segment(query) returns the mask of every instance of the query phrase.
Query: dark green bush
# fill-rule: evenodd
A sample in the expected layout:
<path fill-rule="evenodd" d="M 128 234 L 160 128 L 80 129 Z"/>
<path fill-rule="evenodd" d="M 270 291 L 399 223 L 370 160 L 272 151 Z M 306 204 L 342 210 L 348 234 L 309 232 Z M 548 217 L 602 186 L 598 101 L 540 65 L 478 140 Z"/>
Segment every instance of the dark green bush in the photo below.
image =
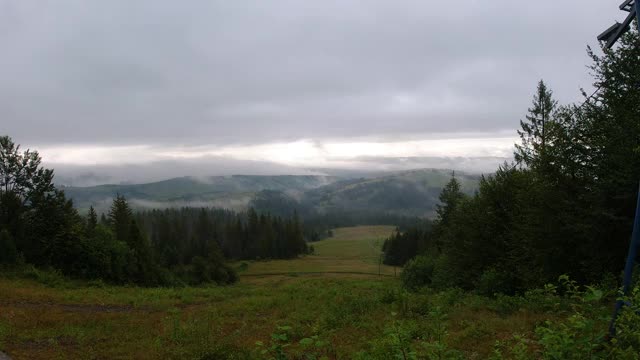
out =
<path fill-rule="evenodd" d="M 14 240 L 10 234 L 5 228 L 0 233 L 0 265 L 6 264 L 8 265 L 12 265 L 16 263 L 18 259 L 18 252 Z"/>
<path fill-rule="evenodd" d="M 404 286 L 409 289 L 414 290 L 431 284 L 435 266 L 433 257 L 431 257 L 420 255 L 408 261 L 400 275 L 401 280 Z"/>
<path fill-rule="evenodd" d="M 514 295 L 516 291 L 516 282 L 512 275 L 506 272 L 493 269 L 490 269 L 483 272 L 476 284 L 476 290 L 479 294 L 487 296 L 494 296 L 497 294 Z"/>

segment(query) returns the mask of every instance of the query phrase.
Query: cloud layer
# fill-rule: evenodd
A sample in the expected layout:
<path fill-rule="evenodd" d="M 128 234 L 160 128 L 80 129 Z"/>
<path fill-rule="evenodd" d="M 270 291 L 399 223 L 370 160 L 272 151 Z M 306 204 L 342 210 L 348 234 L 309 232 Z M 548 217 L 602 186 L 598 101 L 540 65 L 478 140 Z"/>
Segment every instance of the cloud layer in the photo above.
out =
<path fill-rule="evenodd" d="M 619 16 L 616 1 L 588 0 L 490 1 L 464 0 L 456 2 L 435 1 L 333 0 L 314 2 L 287 0 L 261 1 L 176 1 L 0 0 L 0 129 L 22 143 L 38 147 L 84 146 L 88 150 L 110 149 L 102 157 L 118 157 L 121 149 L 193 148 L 237 149 L 274 144 L 294 144 L 304 141 L 344 144 L 409 141 L 478 137 L 495 138 L 514 131 L 529 104 L 537 80 L 546 78 L 562 103 L 580 99 L 578 88 L 590 86 L 585 45 L 595 43 L 595 36 Z M 76 159 L 78 164 L 92 162 L 90 150 Z M 426 156 L 418 152 L 404 156 Z"/>

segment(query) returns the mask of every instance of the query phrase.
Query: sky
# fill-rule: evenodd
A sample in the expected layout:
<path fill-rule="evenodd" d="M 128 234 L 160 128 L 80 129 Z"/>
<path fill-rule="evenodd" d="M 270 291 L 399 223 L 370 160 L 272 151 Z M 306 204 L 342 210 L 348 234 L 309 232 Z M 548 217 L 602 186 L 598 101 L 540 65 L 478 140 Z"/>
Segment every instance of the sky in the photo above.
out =
<path fill-rule="evenodd" d="M 444 166 L 487 172 L 511 157 L 519 120 L 524 117 L 537 82 L 544 78 L 561 104 L 581 101 L 580 88 L 591 88 L 586 45 L 596 46 L 595 36 L 626 14 L 618 11 L 619 0 L 476 0 L 444 1 L 328 0 L 318 1 L 274 0 L 219 1 L 211 0 L 167 1 L 157 0 L 0 0 L 0 132 L 41 153 L 46 163 L 70 175 L 93 173 L 121 181 L 145 180 L 144 172 L 159 177 L 238 173 L 298 173 L 310 168 L 353 168 L 377 170 Z"/>

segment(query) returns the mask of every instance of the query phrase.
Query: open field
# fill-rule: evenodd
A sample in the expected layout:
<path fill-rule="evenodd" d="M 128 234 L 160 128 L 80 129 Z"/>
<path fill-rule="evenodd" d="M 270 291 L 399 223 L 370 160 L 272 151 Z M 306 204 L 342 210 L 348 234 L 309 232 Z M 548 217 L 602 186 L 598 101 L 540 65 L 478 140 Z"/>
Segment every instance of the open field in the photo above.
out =
<path fill-rule="evenodd" d="M 357 227 L 335 229 L 333 237 L 314 243 L 315 254 L 292 260 L 253 261 L 244 263 L 249 264 L 247 270 L 240 273 L 244 278 L 269 275 L 309 275 L 313 273 L 343 273 L 393 276 L 396 270 L 392 267 L 381 264 L 381 249 L 383 242 L 395 229 L 391 226 L 361 226 Z"/>
<path fill-rule="evenodd" d="M 390 227 L 357 227 L 337 230 L 334 238 L 316 244 L 317 255 L 289 261 L 250 262 L 239 283 L 233 286 L 168 289 L 109 286 L 98 283 L 75 283 L 44 273 L 29 279 L 0 277 L 0 349 L 15 359 L 175 359 L 275 358 L 283 350 L 292 359 L 351 359 L 364 350 L 361 358 L 370 358 L 370 354 L 380 350 L 395 329 L 400 329 L 415 343 L 438 343 L 459 351 L 466 358 L 484 359 L 492 352 L 496 339 L 508 343 L 514 334 L 531 335 L 535 327 L 547 319 L 562 318 L 558 311 L 512 298 L 490 299 L 455 290 L 414 294 L 400 290 L 397 277 L 377 275 L 377 249 Z M 393 268 L 382 267 L 384 275 L 393 275 Z"/>

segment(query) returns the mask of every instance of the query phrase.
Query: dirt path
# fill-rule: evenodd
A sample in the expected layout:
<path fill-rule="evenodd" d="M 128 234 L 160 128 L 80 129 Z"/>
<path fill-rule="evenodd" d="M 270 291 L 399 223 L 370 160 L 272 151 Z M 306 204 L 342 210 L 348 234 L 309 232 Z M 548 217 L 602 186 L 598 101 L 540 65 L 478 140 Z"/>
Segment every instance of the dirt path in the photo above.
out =
<path fill-rule="evenodd" d="M 386 277 L 392 277 L 395 275 L 386 274 L 382 274 L 366 272 L 360 272 L 338 271 L 318 271 L 316 272 L 310 271 L 306 272 L 270 272 L 260 273 L 240 274 L 240 277 L 249 277 L 272 276 L 284 276 L 288 275 L 290 276 L 311 275 L 334 274 L 357 275 L 363 275 L 372 276 L 379 277 L 377 276 Z"/>
<path fill-rule="evenodd" d="M 60 304 L 49 302 L 20 301 L 16 302 L 0 303 L 0 307 L 27 308 L 54 308 L 69 312 L 88 313 L 97 313 L 102 312 L 113 313 L 130 312 L 136 310 L 147 310 L 145 309 L 135 308 L 131 306 L 104 305 L 92 304 Z M 0 360 L 4 360 L 1 356 Z"/>

